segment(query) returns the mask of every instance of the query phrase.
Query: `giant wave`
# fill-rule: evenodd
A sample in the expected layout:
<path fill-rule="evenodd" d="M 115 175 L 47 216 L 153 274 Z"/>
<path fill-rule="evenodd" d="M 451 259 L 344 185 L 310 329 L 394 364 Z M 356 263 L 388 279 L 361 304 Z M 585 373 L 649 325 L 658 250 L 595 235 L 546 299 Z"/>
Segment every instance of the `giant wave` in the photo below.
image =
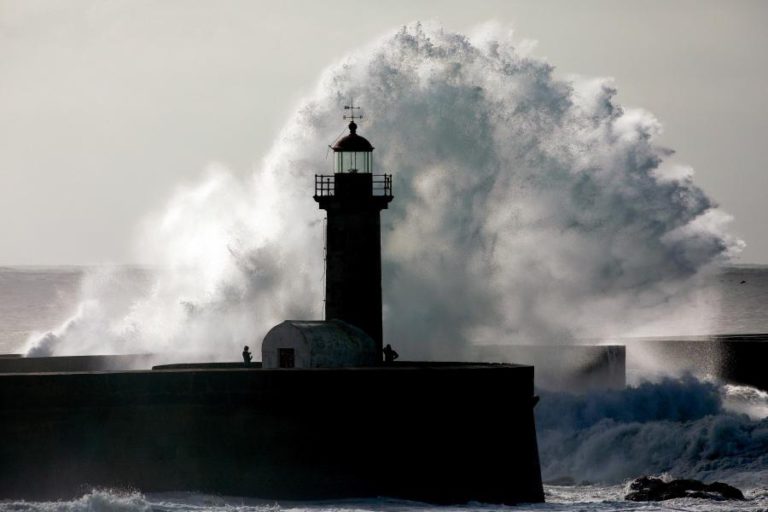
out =
<path fill-rule="evenodd" d="M 377 147 L 374 162 L 379 172 L 393 173 L 395 200 L 383 219 L 383 280 L 386 335 L 406 358 L 452 355 L 470 342 L 563 342 L 578 336 L 627 335 L 684 305 L 700 274 L 738 251 L 741 243 L 729 236 L 723 227 L 729 218 L 692 182 L 691 169 L 664 161 L 671 152 L 653 142 L 662 127 L 649 112 L 618 106 L 612 82 L 600 78 L 556 78 L 552 64 L 534 58 L 503 29 L 486 25 L 470 36 L 413 23 L 348 55 L 325 71 L 315 91 L 303 100 L 255 173 L 243 178 L 214 165 L 200 183 L 180 187 L 163 212 L 148 217 L 136 245 L 138 260 L 155 262 L 160 270 L 148 290 L 129 300 L 113 300 L 110 279 L 90 279 L 75 317 L 57 330 L 30 339 L 29 355 L 146 352 L 169 352 L 180 346 L 225 358 L 244 344 L 257 345 L 268 328 L 286 318 L 319 318 L 322 314 L 322 216 L 311 198 L 314 174 L 331 171 L 324 149 L 340 131 L 342 106 L 352 97 L 366 108 L 361 130 Z M 665 327 L 683 330 L 693 327 L 677 313 Z"/>
<path fill-rule="evenodd" d="M 607 484 L 614 484 L 643 475 L 668 474 L 677 478 L 694 478 L 708 481 L 720 480 L 749 488 L 764 486 L 768 479 L 768 415 L 751 417 L 743 412 L 747 406 L 756 411 L 768 404 L 768 397 L 753 389 L 750 395 L 745 390 L 703 381 L 688 376 L 680 379 L 665 379 L 657 383 L 646 382 L 631 388 L 578 395 L 544 392 L 536 411 L 537 429 L 544 481 L 561 481 L 565 478 Z M 749 402 L 756 394 L 762 403 Z"/>

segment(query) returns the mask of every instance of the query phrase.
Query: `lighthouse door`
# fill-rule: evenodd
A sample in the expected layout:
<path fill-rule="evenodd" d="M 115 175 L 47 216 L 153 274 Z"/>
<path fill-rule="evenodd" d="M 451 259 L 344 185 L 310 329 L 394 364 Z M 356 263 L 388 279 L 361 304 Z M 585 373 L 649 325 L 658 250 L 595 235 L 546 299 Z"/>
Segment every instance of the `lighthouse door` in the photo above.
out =
<path fill-rule="evenodd" d="M 279 348 L 278 351 L 278 364 L 279 368 L 295 368 L 295 352 L 293 348 Z"/>

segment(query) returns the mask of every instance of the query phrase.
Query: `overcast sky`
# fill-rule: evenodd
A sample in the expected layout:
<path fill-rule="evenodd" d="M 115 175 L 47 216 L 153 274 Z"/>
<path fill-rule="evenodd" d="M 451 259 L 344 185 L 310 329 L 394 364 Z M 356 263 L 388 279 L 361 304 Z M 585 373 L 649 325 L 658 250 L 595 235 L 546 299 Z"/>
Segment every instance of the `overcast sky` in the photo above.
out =
<path fill-rule="evenodd" d="M 675 161 L 694 166 L 696 181 L 734 217 L 733 232 L 748 242 L 741 263 L 768 263 L 765 204 L 768 191 L 768 89 L 768 2 L 754 1 L 467 1 L 204 1 L 69 1 L 0 0 L 0 264 L 79 264 L 132 262 L 135 226 L 149 212 L 160 209 L 177 185 L 196 181 L 209 162 L 221 162 L 240 173 L 248 173 L 268 149 L 278 129 L 314 84 L 321 70 L 355 46 L 414 20 L 438 20 L 448 29 L 460 31 L 493 19 L 514 28 L 518 38 L 538 40 L 534 55 L 548 59 L 561 75 L 614 76 L 621 104 L 652 110 L 666 127 L 660 143 L 676 150 Z"/>

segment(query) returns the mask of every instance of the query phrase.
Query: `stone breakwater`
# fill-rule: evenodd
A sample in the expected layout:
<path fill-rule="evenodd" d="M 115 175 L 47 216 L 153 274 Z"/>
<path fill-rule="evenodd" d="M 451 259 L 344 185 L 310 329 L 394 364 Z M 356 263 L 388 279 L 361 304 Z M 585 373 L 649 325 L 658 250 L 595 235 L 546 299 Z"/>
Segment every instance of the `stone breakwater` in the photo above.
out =
<path fill-rule="evenodd" d="M 543 501 L 543 497 L 533 416 L 533 367 L 508 365 L 405 363 L 383 368 L 292 370 L 234 369 L 187 369 L 122 372 L 22 374 L 0 374 L 0 436 L 7 441 L 0 446 L 0 495 L 10 499 L 56 499 L 77 496 L 90 487 L 134 489 L 144 492 L 189 491 L 279 499 L 326 499 L 385 496 L 438 503 L 488 502 L 493 504 Z"/>

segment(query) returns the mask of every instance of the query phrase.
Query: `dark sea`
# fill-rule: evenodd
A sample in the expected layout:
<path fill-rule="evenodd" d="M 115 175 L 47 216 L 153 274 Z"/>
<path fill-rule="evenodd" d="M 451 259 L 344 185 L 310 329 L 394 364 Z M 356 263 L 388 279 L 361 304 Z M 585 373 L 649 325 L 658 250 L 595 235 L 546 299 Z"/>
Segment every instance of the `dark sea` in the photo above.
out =
<path fill-rule="evenodd" d="M 635 383 L 626 389 L 579 395 L 541 391 L 536 416 L 544 482 L 572 481 L 573 485 L 545 485 L 547 503 L 506 507 L 476 503 L 448 508 L 387 499 L 300 503 L 276 503 L 250 498 L 204 495 L 196 493 L 148 494 L 116 489 L 95 489 L 74 500 L 55 502 L 13 502 L 0 500 L 0 511 L 179 511 L 306 511 L 329 512 L 386 511 L 477 511 L 500 510 L 597 511 L 622 510 L 665 511 L 722 511 L 731 510 L 768 511 L 768 394 L 754 389 L 687 377 Z M 0 267 L 0 353 L 21 353 L 29 336 L 55 328 L 75 313 L 82 295 L 81 280 L 87 269 L 79 267 Z M 705 285 L 702 313 L 716 318 L 706 318 L 711 332 L 691 332 L 690 335 L 768 332 L 768 266 L 744 266 L 727 268 Z M 622 500 L 629 480 L 641 475 L 726 481 L 743 489 L 748 499 L 743 502 L 719 502 L 711 500 L 681 499 L 658 503 L 635 503 Z M 130 281 L 146 280 L 150 270 L 129 268 L 123 270 Z"/>

